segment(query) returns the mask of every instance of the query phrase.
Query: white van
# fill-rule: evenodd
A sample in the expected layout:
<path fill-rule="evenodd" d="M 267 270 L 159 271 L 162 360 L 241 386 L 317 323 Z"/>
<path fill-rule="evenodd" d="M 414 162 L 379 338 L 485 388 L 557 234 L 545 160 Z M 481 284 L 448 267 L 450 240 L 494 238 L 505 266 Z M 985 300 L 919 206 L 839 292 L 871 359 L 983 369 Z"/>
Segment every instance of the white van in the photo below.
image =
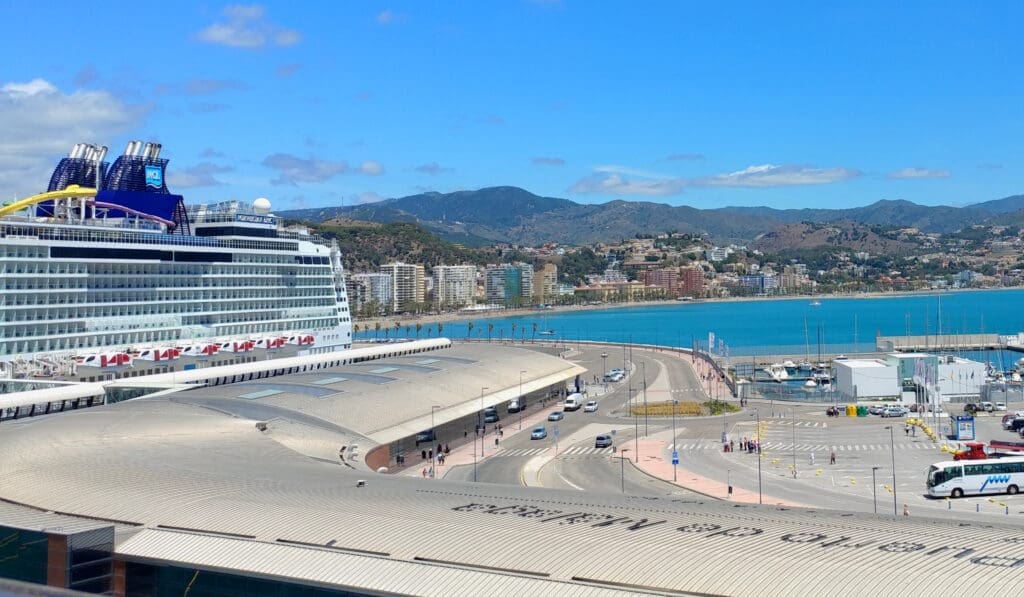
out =
<path fill-rule="evenodd" d="M 584 400 L 583 394 L 579 393 L 572 393 L 565 399 L 563 410 L 567 412 L 572 411 L 576 411 L 582 407 Z"/>
<path fill-rule="evenodd" d="M 507 408 L 507 412 L 512 413 L 518 412 L 526 407 L 526 403 L 525 398 L 521 397 L 512 399 L 508 404 Z"/>

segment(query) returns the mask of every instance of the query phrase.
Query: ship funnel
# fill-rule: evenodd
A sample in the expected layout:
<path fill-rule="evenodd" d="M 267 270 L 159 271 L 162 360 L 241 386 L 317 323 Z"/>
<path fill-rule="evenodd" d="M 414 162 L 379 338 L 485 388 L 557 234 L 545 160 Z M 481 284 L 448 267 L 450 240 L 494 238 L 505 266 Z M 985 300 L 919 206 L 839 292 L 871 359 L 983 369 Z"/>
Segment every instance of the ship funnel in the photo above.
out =
<path fill-rule="evenodd" d="M 87 161 L 94 161 L 95 147 L 91 145 L 86 145 L 84 149 L 84 153 L 81 157 Z"/>
<path fill-rule="evenodd" d="M 148 159 L 150 157 L 150 153 L 152 149 L 152 143 L 148 142 L 146 142 L 142 152 L 142 156 L 144 159 Z"/>
<path fill-rule="evenodd" d="M 73 158 L 77 157 L 77 154 L 80 149 L 82 145 L 82 144 L 78 143 L 80 144 L 75 144 L 68 154 L 68 157 Z"/>
<path fill-rule="evenodd" d="M 108 146 L 100 146 L 97 151 L 96 161 L 101 165 L 108 151 Z"/>
<path fill-rule="evenodd" d="M 142 144 L 141 141 L 136 140 L 132 142 L 132 152 L 130 155 L 134 157 L 139 155 Z"/>
<path fill-rule="evenodd" d="M 158 157 L 162 148 L 162 144 L 156 143 L 158 144 L 154 144 L 153 153 L 152 157 L 155 161 Z"/>
<path fill-rule="evenodd" d="M 124 154 L 126 156 L 130 156 L 131 154 L 132 149 L 134 145 L 134 141 L 129 141 L 125 149 Z"/>

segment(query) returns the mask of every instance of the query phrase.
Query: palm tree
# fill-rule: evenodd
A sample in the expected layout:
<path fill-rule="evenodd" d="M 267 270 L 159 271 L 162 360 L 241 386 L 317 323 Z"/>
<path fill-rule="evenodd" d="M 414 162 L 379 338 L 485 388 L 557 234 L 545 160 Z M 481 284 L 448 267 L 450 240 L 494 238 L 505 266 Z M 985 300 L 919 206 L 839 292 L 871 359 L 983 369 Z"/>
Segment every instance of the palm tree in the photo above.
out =
<path fill-rule="evenodd" d="M 359 324 L 354 324 L 353 326 L 354 334 L 358 334 L 360 330 L 360 328 Z"/>
<path fill-rule="evenodd" d="M 381 328 L 381 324 L 378 320 L 378 322 L 375 322 L 375 338 L 379 340 L 379 332 Z"/>
<path fill-rule="evenodd" d="M 422 330 L 423 326 L 421 323 L 417 323 L 416 326 L 416 335 L 417 339 L 419 338 L 421 330 Z"/>
<path fill-rule="evenodd" d="M 405 328 L 405 332 L 407 337 L 411 335 L 411 325 L 406 325 Z"/>
<path fill-rule="evenodd" d="M 538 326 L 538 322 L 533 322 L 532 327 L 532 337 L 531 342 L 535 344 L 535 339 L 537 331 Z"/>
<path fill-rule="evenodd" d="M 388 338 L 390 330 L 390 328 L 385 328 L 384 330 L 386 339 Z"/>
<path fill-rule="evenodd" d="M 470 339 L 472 335 L 472 331 L 474 327 L 474 322 L 470 320 L 467 324 L 467 340 L 469 340 Z"/>
<path fill-rule="evenodd" d="M 396 331 L 396 339 L 397 337 L 402 324 L 400 322 L 396 321 L 394 324 L 394 327 Z"/>
<path fill-rule="evenodd" d="M 443 323 L 438 322 L 438 337 L 441 337 L 443 330 Z"/>
<path fill-rule="evenodd" d="M 433 327 L 432 326 L 428 326 L 427 329 L 427 334 L 428 338 L 432 335 L 433 329 Z"/>
<path fill-rule="evenodd" d="M 517 325 L 514 321 L 511 325 L 511 335 L 510 337 L 512 342 L 514 343 L 515 337 L 515 333 Z"/>
<path fill-rule="evenodd" d="M 488 323 L 488 341 L 490 344 L 491 340 L 491 337 L 494 325 L 493 323 Z"/>

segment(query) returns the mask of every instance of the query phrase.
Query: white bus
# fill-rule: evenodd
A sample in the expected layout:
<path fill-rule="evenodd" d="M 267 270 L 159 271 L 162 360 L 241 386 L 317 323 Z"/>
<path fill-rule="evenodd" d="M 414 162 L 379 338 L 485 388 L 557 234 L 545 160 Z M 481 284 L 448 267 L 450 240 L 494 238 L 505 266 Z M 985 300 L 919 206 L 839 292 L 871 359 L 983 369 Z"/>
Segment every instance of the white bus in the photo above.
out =
<path fill-rule="evenodd" d="M 960 497 L 970 494 L 980 495 L 1002 493 L 1017 494 L 1024 485 L 1024 456 L 983 460 L 946 461 L 933 464 L 928 470 L 926 480 L 928 495 L 935 497 Z"/>

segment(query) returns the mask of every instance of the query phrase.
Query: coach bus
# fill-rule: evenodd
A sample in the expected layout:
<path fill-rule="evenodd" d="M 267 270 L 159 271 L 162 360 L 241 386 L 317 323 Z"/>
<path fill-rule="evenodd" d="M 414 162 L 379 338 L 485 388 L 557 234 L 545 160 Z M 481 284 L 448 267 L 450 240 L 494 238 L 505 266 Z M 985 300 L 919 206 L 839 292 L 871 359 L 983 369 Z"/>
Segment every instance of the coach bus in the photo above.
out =
<path fill-rule="evenodd" d="M 977 461 L 946 461 L 933 464 L 928 470 L 926 480 L 928 495 L 935 497 L 960 497 L 970 494 L 976 495 L 993 494 L 1017 494 L 1024 485 L 1024 457 L 1011 457 Z"/>

